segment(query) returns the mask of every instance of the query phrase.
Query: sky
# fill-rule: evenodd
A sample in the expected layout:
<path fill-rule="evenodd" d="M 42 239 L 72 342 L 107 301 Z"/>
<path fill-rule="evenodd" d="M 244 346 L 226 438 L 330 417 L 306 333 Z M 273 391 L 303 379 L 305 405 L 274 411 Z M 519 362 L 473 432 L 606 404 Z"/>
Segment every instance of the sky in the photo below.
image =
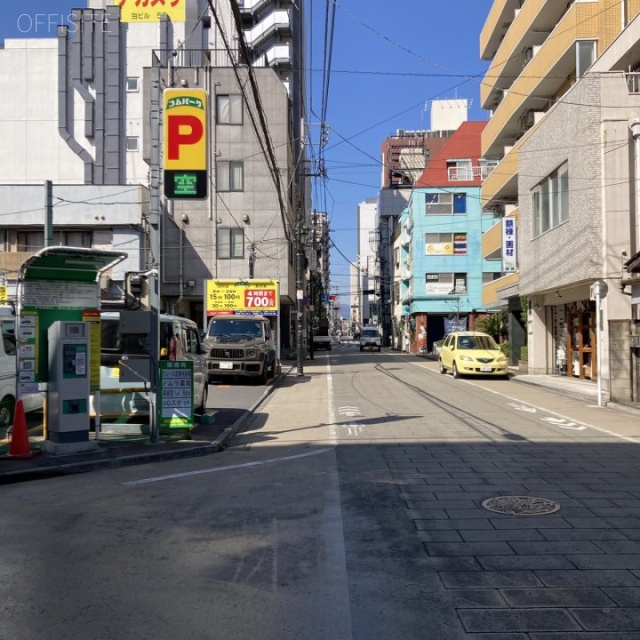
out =
<path fill-rule="evenodd" d="M 459 0 L 455 2 L 400 0 L 305 0 L 307 16 L 312 25 L 307 32 L 307 65 L 309 69 L 308 118 L 312 140 L 317 143 L 320 137 L 320 121 L 326 122 L 328 141 L 322 151 L 327 178 L 314 180 L 313 209 L 328 213 L 332 244 L 330 263 L 331 293 L 336 294 L 341 316 L 349 317 L 349 263 L 355 263 L 357 252 L 357 205 L 369 198 L 377 198 L 381 177 L 381 143 L 398 129 L 413 130 L 430 128 L 430 102 L 436 99 L 466 99 L 469 104 L 469 120 L 486 120 L 488 115 L 479 105 L 479 86 L 489 64 L 479 58 L 479 37 L 493 0 Z M 57 24 L 68 24 L 71 9 L 87 7 L 86 0 L 0 0 L 0 39 L 20 37 L 55 37 Z M 311 144 L 311 157 L 318 158 L 318 144 Z"/>

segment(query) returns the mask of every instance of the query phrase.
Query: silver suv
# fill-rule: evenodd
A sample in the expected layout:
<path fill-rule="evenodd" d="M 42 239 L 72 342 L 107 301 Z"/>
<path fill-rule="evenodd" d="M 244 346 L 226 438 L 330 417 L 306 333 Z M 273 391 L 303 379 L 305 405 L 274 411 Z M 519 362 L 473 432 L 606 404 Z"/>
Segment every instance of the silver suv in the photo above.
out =
<path fill-rule="evenodd" d="M 210 382 L 223 378 L 241 377 L 254 379 L 266 384 L 269 378 L 277 373 L 277 365 L 275 338 L 268 318 L 260 316 L 223 315 L 214 317 L 210 320 L 204 339 L 206 350 L 207 371 Z"/>

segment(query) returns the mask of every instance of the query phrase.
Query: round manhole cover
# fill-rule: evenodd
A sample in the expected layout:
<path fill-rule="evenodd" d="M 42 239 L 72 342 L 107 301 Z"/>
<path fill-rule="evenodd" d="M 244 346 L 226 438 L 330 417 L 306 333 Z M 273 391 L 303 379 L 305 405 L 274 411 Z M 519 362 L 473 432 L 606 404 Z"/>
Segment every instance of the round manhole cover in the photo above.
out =
<path fill-rule="evenodd" d="M 501 496 L 488 499 L 482 502 L 483 507 L 493 512 L 510 515 L 544 515 L 554 513 L 560 509 L 560 505 L 553 501 L 542 498 L 522 496 Z"/>

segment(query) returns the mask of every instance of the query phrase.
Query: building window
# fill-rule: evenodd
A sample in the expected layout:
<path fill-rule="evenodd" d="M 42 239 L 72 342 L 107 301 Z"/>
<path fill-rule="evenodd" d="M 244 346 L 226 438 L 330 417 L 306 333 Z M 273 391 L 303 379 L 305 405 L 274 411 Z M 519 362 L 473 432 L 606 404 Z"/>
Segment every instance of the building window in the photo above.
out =
<path fill-rule="evenodd" d="M 243 122 L 243 110 L 242 95 L 218 95 L 216 98 L 216 124 L 237 124 L 241 125 Z"/>
<path fill-rule="evenodd" d="M 137 151 L 138 149 L 139 138 L 136 136 L 127 136 L 126 141 L 126 150 L 129 151 Z"/>
<path fill-rule="evenodd" d="M 92 232 L 88 231 L 55 231 L 53 235 L 53 244 L 56 246 L 64 246 L 86 248 L 92 248 L 92 238 L 93 240 Z"/>
<path fill-rule="evenodd" d="M 427 193 L 425 196 L 425 211 L 426 215 L 441 215 L 462 214 L 466 213 L 466 193 Z"/>
<path fill-rule="evenodd" d="M 129 92 L 139 92 L 139 78 L 137 77 L 127 77 L 126 84 L 126 91 Z"/>
<path fill-rule="evenodd" d="M 596 41 L 592 40 L 583 40 L 576 43 L 576 77 L 579 78 L 583 77 L 586 72 L 596 60 Z"/>
<path fill-rule="evenodd" d="M 23 231 L 17 233 L 17 251 L 22 252 L 36 252 L 43 248 L 44 248 L 44 231 L 35 231 L 21 232 Z"/>
<path fill-rule="evenodd" d="M 425 273 L 426 285 L 426 294 L 431 295 L 435 294 L 440 295 L 458 295 L 467 293 L 467 273 Z"/>
<path fill-rule="evenodd" d="M 467 255 L 467 233 L 437 233 L 433 234 L 429 233 L 425 235 L 425 251 L 426 255 Z"/>
<path fill-rule="evenodd" d="M 216 170 L 216 189 L 218 192 L 231 191 L 244 191 L 244 165 L 242 161 L 235 161 L 233 162 L 218 162 Z"/>
<path fill-rule="evenodd" d="M 217 257 L 220 259 L 232 259 L 244 257 L 244 231 L 240 228 L 219 228 L 217 235 Z"/>
<path fill-rule="evenodd" d="M 532 191 L 533 200 L 534 238 L 567 221 L 569 216 L 568 187 L 568 165 L 565 163 L 539 184 Z"/>

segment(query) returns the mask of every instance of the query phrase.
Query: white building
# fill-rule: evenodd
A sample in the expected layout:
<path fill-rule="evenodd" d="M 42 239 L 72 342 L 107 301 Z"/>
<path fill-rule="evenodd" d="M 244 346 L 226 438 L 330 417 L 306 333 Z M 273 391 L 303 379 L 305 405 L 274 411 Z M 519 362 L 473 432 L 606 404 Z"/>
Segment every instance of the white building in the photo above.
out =
<path fill-rule="evenodd" d="M 161 307 L 203 322 L 204 281 L 213 278 L 254 278 L 277 278 L 281 284 L 283 347 L 287 345 L 295 319 L 290 310 L 295 305 L 294 240 L 298 217 L 310 221 L 302 141 L 304 92 L 304 20 L 302 3 L 262 0 L 247 1 L 234 14 L 228 0 L 214 0 L 212 13 L 206 0 L 182 0 L 170 16 L 156 17 L 151 10 L 120 9 L 110 0 L 89 0 L 88 9 L 74 11 L 71 23 L 59 27 L 57 39 L 8 39 L 0 53 L 0 84 L 11 89 L 12 99 L 0 102 L 0 135 L 3 142 L 0 166 L 0 268 L 8 282 L 10 295 L 14 295 L 16 270 L 24 259 L 44 246 L 45 181 L 52 181 L 54 241 L 127 251 L 130 257 L 105 278 L 105 297 L 115 300 L 124 296 L 125 272 L 146 269 L 156 259 L 161 270 Z M 149 256 L 150 140 L 151 84 L 156 71 L 163 87 L 205 88 L 208 92 L 209 194 L 206 200 L 161 200 L 162 242 L 160 258 Z"/>

